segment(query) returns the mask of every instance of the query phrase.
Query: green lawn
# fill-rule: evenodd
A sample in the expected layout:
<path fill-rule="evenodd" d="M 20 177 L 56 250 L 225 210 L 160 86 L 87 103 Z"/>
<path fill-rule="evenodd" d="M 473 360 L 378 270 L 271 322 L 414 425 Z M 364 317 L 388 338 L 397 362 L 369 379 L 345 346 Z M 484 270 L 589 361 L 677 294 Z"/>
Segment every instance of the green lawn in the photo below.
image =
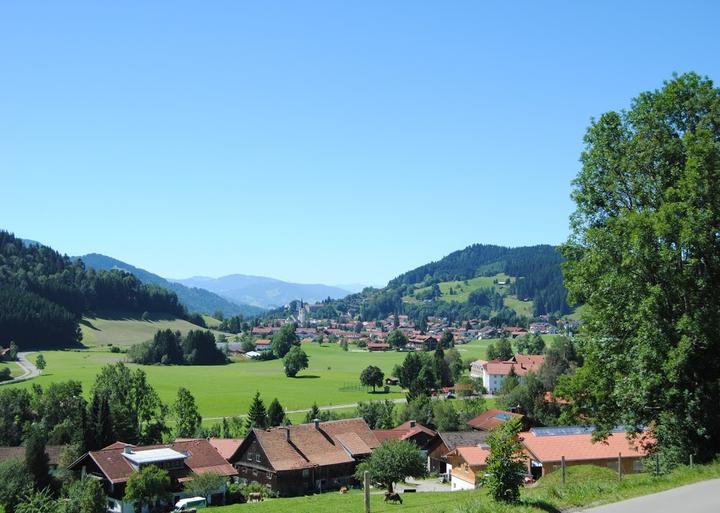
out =
<path fill-rule="evenodd" d="M 110 318 L 82 318 L 81 327 L 83 338 L 82 343 L 88 347 L 113 345 L 125 347 L 152 339 L 155 333 L 161 329 L 179 330 L 184 333 L 190 330 L 201 328 L 184 320 L 167 317 L 154 317 L 150 320 L 146 321 L 121 315 L 117 315 Z M 215 332 L 216 337 L 221 333 Z"/>
<path fill-rule="evenodd" d="M 463 281 L 454 281 L 440 282 L 438 285 L 442 294 L 439 299 L 445 301 L 466 302 L 471 292 L 479 288 L 493 288 L 502 294 L 506 293 L 508 286 L 496 285 L 495 281 L 507 281 L 509 276 L 503 273 L 492 276 L 480 276 L 467 280 L 467 284 Z M 430 290 L 430 287 L 421 287 L 414 290 L 416 295 Z M 407 302 L 418 302 L 414 297 L 406 296 L 402 299 Z M 449 294 L 452 287 L 454 294 Z"/>
<path fill-rule="evenodd" d="M 7 368 L 8 366 L 11 370 L 11 377 L 15 377 L 19 376 L 23 374 L 23 370 L 21 368 L 17 363 L 13 362 L 0 362 L 0 369 Z"/>
<path fill-rule="evenodd" d="M 625 476 L 621 481 L 610 469 L 587 466 L 568 467 L 567 485 L 562 485 L 558 471 L 540 480 L 536 486 L 523 490 L 521 503 L 516 505 L 495 504 L 482 489 L 474 491 L 403 494 L 403 505 L 385 504 L 381 494 L 372 494 L 371 499 L 371 512 L 376 513 L 407 511 L 416 513 L 559 513 L 568 509 L 614 502 L 720 476 L 720 462 L 711 465 L 680 468 L 670 474 L 658 477 L 648 474 L 637 474 Z M 311 513 L 363 512 L 363 496 L 358 490 L 345 495 L 335 492 L 305 497 L 282 499 L 271 499 L 260 503 L 244 504 L 215 508 L 211 510 L 218 513 Z"/>

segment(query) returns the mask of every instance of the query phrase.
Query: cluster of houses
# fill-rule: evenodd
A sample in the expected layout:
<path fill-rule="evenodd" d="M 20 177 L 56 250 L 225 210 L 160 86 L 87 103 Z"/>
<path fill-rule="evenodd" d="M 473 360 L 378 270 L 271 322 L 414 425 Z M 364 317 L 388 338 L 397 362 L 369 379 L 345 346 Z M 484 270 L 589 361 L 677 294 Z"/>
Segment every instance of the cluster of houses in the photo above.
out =
<path fill-rule="evenodd" d="M 468 431 L 437 432 L 412 420 L 388 430 L 371 430 L 362 418 L 357 418 L 262 429 L 252 429 L 244 439 L 180 439 L 165 445 L 139 446 L 118 442 L 96 451 L 87 452 L 69 466 L 70 470 L 102 482 L 107 495 L 109 513 L 133 513 L 136 505 L 124 499 L 126 485 L 131 475 L 149 464 L 165 469 L 172 479 L 171 499 L 173 503 L 190 495 L 183 486 L 195 476 L 210 472 L 226 477 L 228 482 L 257 482 L 280 497 L 304 495 L 353 486 L 356 466 L 371 455 L 374 449 L 387 440 L 406 440 L 416 445 L 426 459 L 428 471 L 442 476 L 453 491 L 478 488 L 490 451 L 487 440 L 492 429 L 511 419 L 526 420 L 519 414 L 491 408 L 468 422 Z M 621 467 L 623 473 L 640 472 L 647 451 L 644 445 L 627 437 L 623 430 L 615 430 L 604 443 L 592 443 L 592 427 L 535 428 L 524 430 L 518 437 L 526 457 L 528 478 L 536 478 L 558 469 L 564 459 L 566 465 L 593 464 L 617 470 Z M 24 447 L 0 448 L 0 460 L 24 457 Z M 226 484 L 210 492 L 208 503 L 213 505 L 224 504 Z M 63 447 L 47 447 L 51 467 L 57 467 Z"/>
<path fill-rule="evenodd" d="M 271 337 L 286 323 L 292 322 L 297 325 L 296 332 L 299 339 L 304 343 L 317 341 L 321 336 L 325 339 L 332 338 L 355 343 L 359 346 L 366 347 L 368 351 L 387 351 L 393 349 L 387 341 L 389 334 L 396 330 L 401 331 L 408 340 L 406 347 L 401 349 L 409 351 L 433 351 L 441 338 L 446 331 L 452 332 L 454 344 L 464 344 L 474 340 L 496 338 L 504 335 L 513 338 L 528 334 L 555 334 L 560 329 L 545 316 L 530 324 L 528 328 L 517 326 L 494 327 L 483 321 L 475 319 L 455 324 L 446 319 L 435 317 L 428 317 L 426 330 L 419 330 L 406 315 L 391 316 L 380 321 L 357 321 L 350 318 L 338 320 L 330 319 L 319 320 L 315 319 L 308 320 L 306 315 L 294 315 L 289 318 L 275 321 L 269 326 L 255 326 L 251 333 L 255 340 L 255 350 L 246 354 L 251 357 L 256 357 L 271 349 Z M 238 353 L 243 352 L 241 344 L 232 343 L 227 346 L 229 351 Z M 304 305 L 300 312 L 310 311 L 315 305 Z"/>

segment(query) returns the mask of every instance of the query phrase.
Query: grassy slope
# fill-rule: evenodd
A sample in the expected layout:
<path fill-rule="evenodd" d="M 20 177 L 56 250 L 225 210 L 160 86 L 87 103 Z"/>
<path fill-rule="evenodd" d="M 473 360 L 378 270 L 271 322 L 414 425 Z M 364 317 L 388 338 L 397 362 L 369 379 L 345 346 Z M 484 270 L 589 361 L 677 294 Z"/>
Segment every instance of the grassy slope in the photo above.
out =
<path fill-rule="evenodd" d="M 201 328 L 184 320 L 164 317 L 153 317 L 153 320 L 145 321 L 120 315 L 113 318 L 84 318 L 81 324 L 81 328 L 83 336 L 83 344 L 90 347 L 112 345 L 125 347 L 152 339 L 155 333 L 161 329 L 179 330 L 184 333 L 190 330 Z M 215 332 L 216 337 L 220 332 Z"/>
<path fill-rule="evenodd" d="M 668 475 L 657 477 L 647 474 L 638 474 L 626 476 L 621 480 L 609 469 L 582 466 L 568 468 L 568 485 L 562 486 L 559 471 L 541 479 L 535 487 L 523 490 L 522 502 L 516 506 L 493 503 L 482 490 L 475 491 L 407 494 L 403 495 L 404 504 L 400 506 L 384 503 L 382 495 L 371 495 L 371 512 L 378 513 L 403 510 L 418 513 L 526 513 L 557 512 L 575 507 L 598 505 L 656 492 L 707 479 L 720 477 L 720 462 L 705 466 L 697 466 L 692 469 L 683 467 Z M 331 492 L 323 495 L 285 499 L 272 499 L 262 503 L 236 505 L 212 509 L 218 513 L 242 513 L 252 511 L 256 513 L 310 513 L 362 512 L 363 508 L 362 494 L 356 491 L 346 495 Z"/>
<path fill-rule="evenodd" d="M 17 363 L 13 362 L 0 362 L 0 369 L 7 367 L 11 368 L 11 376 L 14 377 L 20 376 L 23 372 L 23 371 Z"/>

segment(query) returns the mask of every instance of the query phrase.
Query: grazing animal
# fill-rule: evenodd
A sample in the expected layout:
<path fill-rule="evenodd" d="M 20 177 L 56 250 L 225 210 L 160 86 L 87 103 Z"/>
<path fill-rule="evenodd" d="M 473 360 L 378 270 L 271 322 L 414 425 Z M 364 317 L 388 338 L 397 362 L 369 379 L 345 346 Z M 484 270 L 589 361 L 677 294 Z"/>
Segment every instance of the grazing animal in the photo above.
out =
<path fill-rule="evenodd" d="M 251 492 L 248 497 L 248 502 L 261 502 L 263 501 L 263 497 L 261 493 L 259 492 Z"/>
<path fill-rule="evenodd" d="M 398 501 L 401 505 L 403 502 L 402 498 L 399 493 L 395 492 L 389 492 L 389 491 L 385 493 L 385 502 L 392 502 L 397 503 Z"/>
<path fill-rule="evenodd" d="M 342 494 L 346 494 L 348 491 L 348 487 L 346 486 L 342 486 L 339 490 L 340 493 Z"/>

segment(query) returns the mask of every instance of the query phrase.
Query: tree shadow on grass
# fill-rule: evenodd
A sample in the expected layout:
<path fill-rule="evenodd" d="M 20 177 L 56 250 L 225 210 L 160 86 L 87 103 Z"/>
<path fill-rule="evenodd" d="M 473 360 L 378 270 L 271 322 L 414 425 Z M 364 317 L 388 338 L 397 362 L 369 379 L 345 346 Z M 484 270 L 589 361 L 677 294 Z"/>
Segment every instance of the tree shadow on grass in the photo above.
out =
<path fill-rule="evenodd" d="M 93 325 L 90 321 L 86 319 L 83 319 L 79 321 L 79 323 L 95 331 L 100 331 L 98 328 Z"/>
<path fill-rule="evenodd" d="M 317 379 L 321 377 L 317 375 L 301 375 L 299 376 L 295 376 L 295 379 Z"/>
<path fill-rule="evenodd" d="M 541 510 L 550 513 L 561 513 L 561 510 L 557 508 L 553 505 L 545 501 L 539 500 L 530 499 L 520 500 L 520 504 L 529 507 Z"/>

